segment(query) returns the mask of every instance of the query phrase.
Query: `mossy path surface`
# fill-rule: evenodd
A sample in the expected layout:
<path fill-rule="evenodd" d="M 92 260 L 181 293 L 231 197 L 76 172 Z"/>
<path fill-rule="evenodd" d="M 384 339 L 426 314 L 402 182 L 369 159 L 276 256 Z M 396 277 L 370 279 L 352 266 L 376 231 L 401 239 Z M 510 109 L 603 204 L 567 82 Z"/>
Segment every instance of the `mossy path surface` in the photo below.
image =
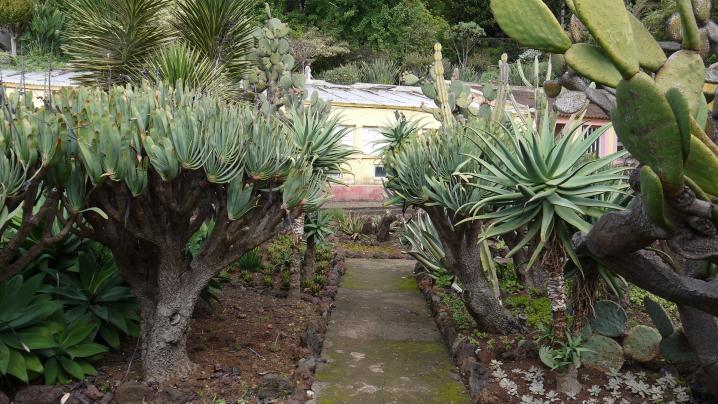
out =
<path fill-rule="evenodd" d="M 458 376 L 427 307 L 412 275 L 414 260 L 350 259 L 337 298 L 321 356 L 328 361 L 318 366 L 314 388 L 319 404 L 349 403 L 470 403 L 468 395 Z"/>

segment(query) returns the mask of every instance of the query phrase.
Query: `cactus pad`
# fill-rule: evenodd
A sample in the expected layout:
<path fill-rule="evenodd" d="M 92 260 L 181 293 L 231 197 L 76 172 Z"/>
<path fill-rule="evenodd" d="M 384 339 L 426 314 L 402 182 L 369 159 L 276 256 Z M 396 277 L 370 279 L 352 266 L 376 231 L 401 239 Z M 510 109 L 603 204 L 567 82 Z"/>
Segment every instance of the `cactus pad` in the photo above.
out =
<path fill-rule="evenodd" d="M 595 316 L 590 322 L 591 327 L 595 332 L 604 336 L 613 337 L 619 337 L 623 335 L 625 331 L 627 316 L 625 311 L 621 306 L 614 302 L 606 300 L 603 300 L 596 303 L 595 308 Z"/>
<path fill-rule="evenodd" d="M 639 63 L 636 46 L 632 32 L 629 17 L 623 0 L 574 0 L 576 11 L 581 20 L 598 43 L 626 79 L 633 77 L 639 70 Z"/>
<path fill-rule="evenodd" d="M 663 338 L 665 338 L 673 334 L 675 330 L 672 322 L 666 310 L 658 303 L 653 300 L 649 297 L 644 297 L 644 306 L 652 321 Z"/>
<path fill-rule="evenodd" d="M 686 99 L 678 88 L 672 88 L 666 92 L 666 98 L 672 109 L 676 118 L 680 133 L 681 138 L 683 161 L 687 160 L 690 150 L 691 126 L 690 108 Z"/>
<path fill-rule="evenodd" d="M 573 70 L 595 82 L 606 85 L 613 88 L 617 87 L 622 78 L 621 74 L 611 60 L 604 53 L 601 48 L 593 45 L 585 44 L 575 44 L 565 54 L 566 61 Z"/>
<path fill-rule="evenodd" d="M 626 356 L 638 362 L 644 363 L 652 361 L 659 356 L 659 345 L 661 341 L 661 336 L 658 331 L 654 328 L 643 325 L 638 325 L 629 330 L 626 337 L 623 342 L 623 346 Z"/>
<path fill-rule="evenodd" d="M 696 18 L 694 14 L 693 7 L 691 0 L 677 0 L 677 4 L 682 26 L 683 36 L 683 48 L 698 51 L 701 46 L 701 35 L 697 25 Z"/>
<path fill-rule="evenodd" d="M 491 0 L 491 7 L 494 17 L 501 28 L 506 34 L 526 47 L 532 48 L 555 53 L 564 53 L 571 45 L 571 41 L 549 8 L 540 0 Z"/>
<path fill-rule="evenodd" d="M 624 365 L 624 355 L 622 347 L 613 339 L 600 335 L 593 334 L 586 342 L 583 347 L 589 350 L 583 353 L 581 357 L 582 363 L 588 367 L 607 373 L 613 370 L 618 370 Z"/>
<path fill-rule="evenodd" d="M 678 330 L 661 341 L 660 346 L 660 350 L 663 357 L 671 363 L 680 364 L 685 364 L 697 362 L 697 358 L 690 345 L 685 335 L 682 330 Z"/>
<path fill-rule="evenodd" d="M 651 168 L 650 166 L 642 166 L 640 173 L 641 196 L 644 202 L 645 210 L 650 221 L 663 229 L 670 231 L 675 228 L 668 220 L 665 215 L 664 194 L 662 185 L 660 179 Z"/>
<path fill-rule="evenodd" d="M 683 187 L 683 169 L 682 146 L 679 127 L 671 107 L 663 93 L 648 75 L 641 73 L 629 80 L 624 80 L 619 84 L 616 95 L 617 105 L 611 116 L 618 137 L 629 152 L 640 162 L 650 167 L 658 174 L 667 190 L 672 194 L 682 191 Z"/>
<path fill-rule="evenodd" d="M 718 178 L 715 174 L 718 170 L 718 159 L 706 145 L 699 139 L 695 136 L 691 136 L 691 150 L 685 165 L 685 174 L 689 177 L 705 192 L 714 196 L 718 195 Z"/>
<path fill-rule="evenodd" d="M 703 89 L 705 77 L 705 69 L 703 61 L 701 57 L 697 52 L 689 51 L 679 51 L 670 56 L 664 65 L 657 73 L 655 81 L 657 86 L 665 93 L 672 88 L 678 88 L 687 100 L 693 117 L 697 115 L 701 104 L 700 97 L 704 97 L 703 93 Z"/>
<path fill-rule="evenodd" d="M 638 53 L 639 62 L 640 66 L 650 71 L 654 72 L 661 68 L 667 59 L 663 50 L 651 34 L 639 20 L 632 14 L 628 12 L 634 39 Z"/>

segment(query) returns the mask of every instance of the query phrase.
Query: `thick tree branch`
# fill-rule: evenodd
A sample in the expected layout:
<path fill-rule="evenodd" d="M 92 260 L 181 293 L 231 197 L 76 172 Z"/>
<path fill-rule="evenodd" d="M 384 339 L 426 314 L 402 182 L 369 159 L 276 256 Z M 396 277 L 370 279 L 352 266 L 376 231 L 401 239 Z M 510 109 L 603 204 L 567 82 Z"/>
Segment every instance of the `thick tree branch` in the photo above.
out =
<path fill-rule="evenodd" d="M 602 265 L 617 274 L 622 276 L 636 285 L 668 300 L 704 311 L 718 317 L 718 289 L 715 284 L 676 273 L 672 267 L 656 252 L 643 249 L 632 253 L 628 252 L 623 252 L 617 255 L 609 255 L 593 253 L 595 246 L 591 246 L 591 239 L 587 236 L 577 233 L 574 237 L 574 244 L 579 254 L 590 255 Z"/>

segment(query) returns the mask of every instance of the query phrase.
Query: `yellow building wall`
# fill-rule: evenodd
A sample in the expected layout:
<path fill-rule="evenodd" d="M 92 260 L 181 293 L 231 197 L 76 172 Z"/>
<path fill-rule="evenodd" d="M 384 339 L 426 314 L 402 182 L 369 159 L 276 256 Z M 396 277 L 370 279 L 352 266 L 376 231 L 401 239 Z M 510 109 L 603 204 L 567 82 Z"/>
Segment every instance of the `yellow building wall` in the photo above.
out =
<path fill-rule="evenodd" d="M 332 103 L 332 114 L 339 116 L 341 125 L 350 128 L 350 137 L 345 144 L 351 145 L 359 152 L 351 158 L 347 165 L 347 174 L 342 175 L 342 182 L 351 185 L 382 185 L 382 177 L 375 177 L 375 168 L 380 162 L 379 156 L 365 152 L 371 147 L 370 143 L 378 138 L 369 139 L 367 135 L 369 131 L 375 132 L 395 122 L 395 111 L 402 113 L 409 119 L 422 122 L 427 129 L 436 129 L 440 127 L 439 123 L 431 114 L 415 108 L 399 109 L 395 107 L 387 106 L 365 105 Z"/>

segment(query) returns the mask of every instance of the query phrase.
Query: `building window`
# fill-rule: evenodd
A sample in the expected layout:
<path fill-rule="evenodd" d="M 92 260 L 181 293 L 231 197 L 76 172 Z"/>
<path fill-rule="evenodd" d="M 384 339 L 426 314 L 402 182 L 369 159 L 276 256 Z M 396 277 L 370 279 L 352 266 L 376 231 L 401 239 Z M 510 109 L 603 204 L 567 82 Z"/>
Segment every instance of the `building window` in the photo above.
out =
<path fill-rule="evenodd" d="M 383 135 L 381 133 L 380 128 L 374 127 L 363 127 L 361 135 L 361 148 L 362 152 L 366 155 L 373 156 L 379 156 L 381 153 L 381 146 L 376 143 L 383 139 Z"/>
<path fill-rule="evenodd" d="M 354 147 L 355 127 L 341 126 L 340 125 L 340 130 L 346 130 L 346 132 L 342 139 L 342 144 L 350 147 Z"/>
<path fill-rule="evenodd" d="M 382 178 L 386 177 L 386 172 L 384 166 L 378 165 L 379 166 L 375 166 L 374 175 L 377 178 Z"/>
<path fill-rule="evenodd" d="M 601 139 L 599 138 L 593 143 L 587 151 L 588 154 L 592 154 L 596 156 L 599 156 L 600 144 Z M 584 139 L 588 138 L 591 135 L 597 130 L 598 130 L 602 127 L 599 126 L 587 126 L 583 128 L 585 128 L 584 135 Z"/>

